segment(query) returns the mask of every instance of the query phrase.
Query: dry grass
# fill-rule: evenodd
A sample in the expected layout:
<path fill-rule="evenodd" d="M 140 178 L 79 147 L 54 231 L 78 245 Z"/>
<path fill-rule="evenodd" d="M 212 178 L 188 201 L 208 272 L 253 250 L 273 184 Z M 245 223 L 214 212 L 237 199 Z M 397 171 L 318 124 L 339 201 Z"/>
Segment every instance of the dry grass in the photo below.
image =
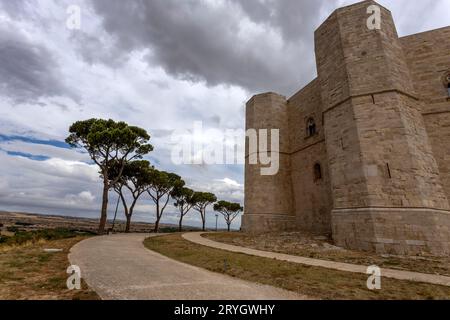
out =
<path fill-rule="evenodd" d="M 347 250 L 341 248 L 333 247 L 331 241 L 313 239 L 314 237 L 304 235 L 296 232 L 292 233 L 283 233 L 256 235 L 234 232 L 236 233 L 214 233 L 204 234 L 203 236 L 212 240 L 229 244 L 251 248 L 266 251 L 270 251 L 311 258 L 364 265 L 376 265 L 380 267 L 387 268 L 450 276 L 450 258 L 423 256 L 409 257 L 405 256 L 379 255 L 370 253 Z"/>
<path fill-rule="evenodd" d="M 66 286 L 66 281 L 69 275 L 65 273 L 67 268 L 70 265 L 67 256 L 70 249 L 73 245 L 86 238 L 84 237 L 76 237 L 67 239 L 48 241 L 40 240 L 35 243 L 28 243 L 18 246 L 0 246 L 0 300 L 98 300 L 99 298 L 95 292 L 89 289 L 85 283 L 82 284 L 82 290 L 68 290 Z M 63 249 L 62 253 L 45 253 L 43 248 L 54 248 Z"/>
<path fill-rule="evenodd" d="M 382 280 L 382 290 L 376 291 L 369 291 L 366 286 L 367 276 L 363 275 L 332 270 L 316 267 L 312 267 L 269 259 L 224 251 L 195 244 L 183 239 L 180 234 L 146 239 L 145 244 L 147 248 L 179 261 L 210 270 L 246 280 L 279 287 L 318 299 L 450 299 L 450 287 L 410 282 L 384 278 Z"/>

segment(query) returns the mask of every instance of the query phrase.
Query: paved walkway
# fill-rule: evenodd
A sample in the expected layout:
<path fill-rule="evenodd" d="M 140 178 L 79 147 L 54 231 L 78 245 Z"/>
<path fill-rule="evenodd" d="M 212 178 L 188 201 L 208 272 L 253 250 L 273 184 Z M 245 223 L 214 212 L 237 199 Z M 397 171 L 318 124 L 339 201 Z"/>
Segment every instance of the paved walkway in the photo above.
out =
<path fill-rule="evenodd" d="M 295 300 L 308 298 L 285 290 L 240 280 L 175 261 L 145 248 L 142 241 L 149 235 L 137 234 L 116 235 L 96 237 L 80 242 L 72 248 L 69 257 L 71 264 L 80 266 L 82 277 L 92 289 L 96 291 L 102 299 L 110 300 L 114 299 L 129 300 L 127 299 L 148 300 L 198 300 L 202 299 L 213 300 L 267 300 L 290 299 Z"/>
<path fill-rule="evenodd" d="M 202 232 L 197 233 L 189 233 L 183 234 L 183 238 L 194 243 L 214 248 L 228 251 L 273 259 L 306 265 L 356 273 L 362 273 L 366 274 L 367 266 L 336 262 L 309 258 L 278 253 L 264 251 L 247 248 L 218 242 L 207 239 L 201 236 Z M 444 276 L 427 274 L 390 269 L 382 269 L 381 271 L 382 277 L 392 278 L 402 280 L 407 280 L 411 281 L 450 286 L 450 277 Z"/>

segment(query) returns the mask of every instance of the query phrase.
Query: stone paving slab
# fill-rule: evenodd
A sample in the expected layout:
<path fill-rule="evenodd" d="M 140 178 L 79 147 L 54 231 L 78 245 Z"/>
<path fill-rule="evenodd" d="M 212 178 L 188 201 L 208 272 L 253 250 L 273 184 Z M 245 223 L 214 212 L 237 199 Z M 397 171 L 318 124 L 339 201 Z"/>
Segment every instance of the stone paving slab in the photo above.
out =
<path fill-rule="evenodd" d="M 264 251 L 248 248 L 222 243 L 210 240 L 201 236 L 205 232 L 197 232 L 193 233 L 187 233 L 183 234 L 183 238 L 194 243 L 209 247 L 237 253 L 241 253 L 261 257 L 311 266 L 320 267 L 336 270 L 349 272 L 366 274 L 368 266 L 345 263 L 302 257 L 279 253 Z M 398 270 L 382 268 L 381 273 L 382 277 L 426 283 L 439 285 L 450 286 L 450 277 L 438 275 L 426 274 L 422 273 Z"/>
<path fill-rule="evenodd" d="M 176 261 L 145 248 L 143 241 L 150 235 L 140 234 L 125 234 L 96 237 L 90 238 L 75 245 L 70 251 L 69 258 L 70 263 L 80 267 L 82 277 L 86 282 L 102 299 L 109 300 L 303 300 L 309 298 L 290 291 L 237 279 Z"/>

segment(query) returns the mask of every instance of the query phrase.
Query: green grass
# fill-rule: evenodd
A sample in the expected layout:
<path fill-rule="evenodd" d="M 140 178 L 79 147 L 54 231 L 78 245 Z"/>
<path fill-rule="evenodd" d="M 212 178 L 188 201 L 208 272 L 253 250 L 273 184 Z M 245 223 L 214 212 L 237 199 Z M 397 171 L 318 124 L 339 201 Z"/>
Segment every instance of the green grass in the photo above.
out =
<path fill-rule="evenodd" d="M 344 272 L 317 267 L 308 266 L 265 258 L 252 256 L 215 249 L 195 244 L 183 239 L 180 234 L 166 236 L 147 238 L 144 243 L 147 248 L 173 259 L 215 272 L 250 281 L 278 287 L 317 299 L 450 299 L 450 287 L 419 283 L 386 278 L 382 278 L 382 290 L 374 291 L 368 290 L 366 285 L 367 275 Z"/>

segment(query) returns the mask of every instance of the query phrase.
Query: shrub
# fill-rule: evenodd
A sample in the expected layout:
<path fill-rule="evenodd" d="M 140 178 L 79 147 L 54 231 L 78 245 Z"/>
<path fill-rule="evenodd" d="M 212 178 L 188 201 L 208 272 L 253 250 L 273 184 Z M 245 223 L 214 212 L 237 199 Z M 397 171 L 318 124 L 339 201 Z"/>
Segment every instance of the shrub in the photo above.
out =
<path fill-rule="evenodd" d="M 76 232 L 68 229 L 60 228 L 56 228 L 58 229 L 41 230 L 37 231 L 37 234 L 42 238 L 43 238 L 47 240 L 56 240 L 61 239 L 72 238 L 77 236 Z"/>
<path fill-rule="evenodd" d="M 175 233 L 179 231 L 179 228 L 173 227 L 161 227 L 159 230 L 160 233 Z"/>
<path fill-rule="evenodd" d="M 9 237 L 1 235 L 0 236 L 0 244 L 6 243 Z"/>
<path fill-rule="evenodd" d="M 16 233 L 19 231 L 19 228 L 15 226 L 9 226 L 5 229 L 9 232 Z"/>
<path fill-rule="evenodd" d="M 33 231 L 19 231 L 21 230 L 16 231 L 14 236 L 8 237 L 0 243 L 9 244 L 20 245 L 25 243 L 30 242 L 34 243 L 40 240 L 58 240 L 63 239 L 72 238 L 77 236 L 77 232 L 72 230 L 61 228 L 55 229 L 48 229 Z"/>

